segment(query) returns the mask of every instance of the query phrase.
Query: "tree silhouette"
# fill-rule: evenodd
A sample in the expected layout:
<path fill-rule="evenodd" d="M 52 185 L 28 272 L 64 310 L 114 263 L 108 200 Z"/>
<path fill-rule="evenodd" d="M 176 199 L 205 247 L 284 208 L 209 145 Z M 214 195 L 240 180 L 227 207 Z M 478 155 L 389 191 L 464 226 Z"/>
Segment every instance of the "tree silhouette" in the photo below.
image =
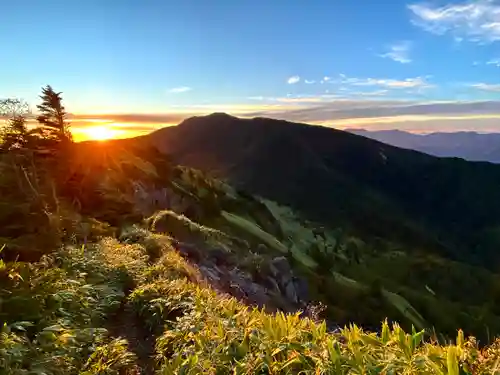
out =
<path fill-rule="evenodd" d="M 6 99 L 0 99 L 0 117 L 9 119 L 14 118 L 19 116 L 23 116 L 25 117 L 30 114 L 29 106 L 28 103 L 23 100 L 14 98 L 8 98 Z"/>
<path fill-rule="evenodd" d="M 7 99 L 0 100 L 0 118 L 7 120 L 4 126 L 0 128 L 0 151 L 4 152 L 25 150 L 34 139 L 32 132 L 28 127 L 27 122 L 27 118 L 31 116 L 31 112 L 28 103 L 22 100 L 9 98 Z"/>
<path fill-rule="evenodd" d="M 67 122 L 67 114 L 63 105 L 62 104 L 61 92 L 56 93 L 50 85 L 48 85 L 42 89 L 42 95 L 39 97 L 43 100 L 41 104 L 37 105 L 37 108 L 41 114 L 37 117 L 37 121 L 41 124 L 40 131 L 42 137 L 55 140 L 64 144 L 71 143 L 72 141 L 72 136 L 69 127 L 69 122 Z"/>
<path fill-rule="evenodd" d="M 29 142 L 29 132 L 26 124 L 26 120 L 24 116 L 19 115 L 15 117 L 8 120 L 6 125 L 0 130 L 0 134 L 2 141 L 0 148 L 3 151 L 8 151 L 24 149 Z"/>

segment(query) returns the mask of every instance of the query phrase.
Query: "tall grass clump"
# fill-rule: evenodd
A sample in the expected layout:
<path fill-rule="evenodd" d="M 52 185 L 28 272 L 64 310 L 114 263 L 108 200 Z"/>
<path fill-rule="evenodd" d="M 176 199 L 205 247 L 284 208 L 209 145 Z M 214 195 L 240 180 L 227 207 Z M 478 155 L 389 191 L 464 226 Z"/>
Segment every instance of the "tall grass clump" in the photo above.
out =
<path fill-rule="evenodd" d="M 90 374 L 109 374 L 134 373 L 125 371 L 133 371 L 134 354 L 128 352 L 127 344 L 110 336 L 104 327 L 106 317 L 118 309 L 124 294 L 120 280 L 113 277 L 117 274 L 113 265 L 103 263 L 103 257 L 95 251 L 77 248 L 60 250 L 52 256 L 46 256 L 38 263 L 9 262 L 4 264 L 0 273 L 0 318 L 2 322 L 0 346 L 0 364 L 5 374 L 17 375 L 34 373 L 61 374 L 81 373 Z M 120 361 L 110 358 L 111 353 Z"/>

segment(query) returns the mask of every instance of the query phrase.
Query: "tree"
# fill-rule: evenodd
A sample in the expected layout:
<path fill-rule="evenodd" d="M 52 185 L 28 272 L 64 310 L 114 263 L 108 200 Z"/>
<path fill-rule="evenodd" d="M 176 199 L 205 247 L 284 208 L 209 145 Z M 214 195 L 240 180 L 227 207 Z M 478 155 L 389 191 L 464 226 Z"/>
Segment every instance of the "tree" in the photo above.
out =
<path fill-rule="evenodd" d="M 30 112 L 28 103 L 20 99 L 12 98 L 6 99 L 0 99 L 0 117 L 10 119 L 19 116 L 26 116 L 30 114 Z"/>
<path fill-rule="evenodd" d="M 0 117 L 6 119 L 6 125 L 0 129 L 1 144 L 0 149 L 3 151 L 8 151 L 16 149 L 23 149 L 29 143 L 30 137 L 30 132 L 28 129 L 26 122 L 26 118 L 30 113 L 29 106 L 25 101 L 18 99 L 4 99 L 0 101 Z"/>
<path fill-rule="evenodd" d="M 41 126 L 40 131 L 42 137 L 55 140 L 64 144 L 71 143 L 72 141 L 72 137 L 69 126 L 71 125 L 67 121 L 67 114 L 63 105 L 62 104 L 61 92 L 56 93 L 50 85 L 48 85 L 42 89 L 42 95 L 39 97 L 43 100 L 41 104 L 37 105 L 37 109 L 39 110 L 40 114 L 37 119 Z"/>
<path fill-rule="evenodd" d="M 29 141 L 29 132 L 27 127 L 25 118 L 22 116 L 18 116 L 8 120 L 7 125 L 0 130 L 0 135 L 2 139 L 1 150 L 4 151 L 9 151 L 17 149 L 24 149 Z"/>

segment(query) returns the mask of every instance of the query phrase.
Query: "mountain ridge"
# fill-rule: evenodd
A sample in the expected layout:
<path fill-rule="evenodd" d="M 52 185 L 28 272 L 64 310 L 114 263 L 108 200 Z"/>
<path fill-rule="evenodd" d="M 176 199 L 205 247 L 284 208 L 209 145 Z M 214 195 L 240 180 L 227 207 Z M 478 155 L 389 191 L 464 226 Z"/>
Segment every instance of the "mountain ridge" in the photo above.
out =
<path fill-rule="evenodd" d="M 254 371 L 264 359 L 278 371 L 311 371 L 323 362 L 332 372 L 337 363 L 350 371 L 353 344 L 359 360 L 359 349 L 369 354 L 371 369 L 387 360 L 387 352 L 393 345 L 407 362 L 409 347 L 417 358 L 428 350 L 445 355 L 453 346 L 416 345 L 415 337 L 448 343 L 460 326 L 466 334 L 474 334 L 480 342 L 500 333 L 500 276 L 493 271 L 467 264 L 475 249 L 459 253 L 465 229 L 478 233 L 495 218 L 495 191 L 488 191 L 488 182 L 496 181 L 498 166 L 452 159 L 442 159 L 398 148 L 344 132 L 268 119 L 239 119 L 221 114 L 193 119 L 148 138 L 102 143 L 72 143 L 61 159 L 39 160 L 45 168 L 38 168 L 17 148 L 2 156 L 2 196 L 2 235 L 6 245 L 0 263 L 1 318 L 7 321 L 2 334 L 7 344 L 7 368 L 48 369 L 67 365 L 93 373 L 151 373 L 155 370 L 172 373 L 185 371 L 188 361 L 194 374 L 230 370 L 238 360 L 242 370 Z M 177 164 L 173 159 L 193 164 L 240 184 L 236 187 L 190 167 Z M 461 186 L 449 198 L 441 192 L 470 179 L 472 184 Z M 481 346 L 467 343 L 468 355 L 475 355 Z M 473 188 L 482 193 L 474 202 L 467 197 Z M 302 355 L 305 360 L 290 365 L 290 355 Z M 454 221 L 445 222 L 457 212 L 466 213 Z M 464 334 L 460 332 L 456 345 L 465 345 Z M 288 353 L 282 351 L 289 341 L 293 345 Z M 297 209 L 318 220 L 313 223 Z M 403 348 L 391 336 L 407 343 Z M 364 335 L 358 326 L 373 332 Z M 165 153 L 151 146 L 153 140 Z M 354 231 L 364 232 L 362 237 L 353 236 Z M 49 336 L 55 345 L 44 344 Z M 335 348 L 335 361 L 328 352 Z M 20 245 L 35 243 L 35 249 Z M 400 327 L 413 332 L 406 336 Z M 17 177 L 25 173 L 26 181 Z"/>
<path fill-rule="evenodd" d="M 344 131 L 321 126 L 304 124 L 266 118 L 241 119 L 227 114 L 216 113 L 211 115 L 188 118 L 177 126 L 160 129 L 140 139 L 172 157 L 176 162 L 208 172 L 235 185 L 303 212 L 310 219 L 336 226 L 342 226 L 356 233 L 409 243 L 418 248 L 432 248 L 453 257 L 469 248 L 476 248 L 483 231 L 494 230 L 499 223 L 500 211 L 496 190 L 500 183 L 500 167 L 487 162 L 471 162 L 456 158 L 435 157 L 422 152 L 394 146 Z M 497 245 L 497 235 L 490 233 L 491 241 Z M 493 253 L 493 248 L 480 253 L 489 253 Z"/>
<path fill-rule="evenodd" d="M 459 157 L 471 161 L 486 161 L 498 164 L 500 161 L 500 133 L 483 133 L 472 131 L 444 132 L 434 132 L 426 134 L 418 134 L 395 129 L 393 130 L 382 130 L 348 129 L 349 132 L 396 146 L 403 148 L 416 150 L 436 156 L 445 157 Z"/>

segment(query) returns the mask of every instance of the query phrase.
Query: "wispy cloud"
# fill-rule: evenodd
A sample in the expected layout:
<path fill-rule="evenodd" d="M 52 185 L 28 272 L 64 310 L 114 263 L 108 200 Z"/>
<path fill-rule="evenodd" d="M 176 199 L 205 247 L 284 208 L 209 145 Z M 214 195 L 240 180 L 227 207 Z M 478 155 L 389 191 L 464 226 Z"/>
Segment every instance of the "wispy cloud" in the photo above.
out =
<path fill-rule="evenodd" d="M 311 103 L 318 103 L 327 102 L 331 101 L 335 99 L 341 98 L 341 96 L 327 93 L 323 94 L 313 95 L 306 95 L 302 94 L 296 95 L 290 95 L 290 94 L 285 97 L 269 97 L 259 96 L 251 97 L 248 99 L 259 101 L 267 102 L 288 103 L 302 104 Z"/>
<path fill-rule="evenodd" d="M 140 113 L 118 114 L 98 114 L 72 115 L 72 123 L 81 136 L 79 140 L 85 138 L 85 127 L 94 126 L 98 123 L 112 127 L 126 137 L 144 134 L 162 127 L 176 124 L 190 116 L 208 114 L 215 111 L 223 111 L 244 117 L 262 116 L 342 128 L 363 127 L 371 129 L 392 129 L 396 128 L 414 131 L 463 130 L 481 130 L 500 131 L 500 101 L 426 102 L 411 100 L 389 100 L 381 98 L 375 98 L 377 91 L 373 91 L 356 99 L 349 99 L 328 95 L 292 95 L 284 97 L 254 97 L 256 104 L 235 106 L 230 104 L 211 105 L 190 106 L 191 112 L 179 112 L 148 114 Z M 478 85 L 480 89 L 487 84 Z M 500 91 L 500 84 L 495 88 Z M 495 85 L 488 84 L 489 89 Z M 378 90 L 382 95 L 384 90 Z"/>
<path fill-rule="evenodd" d="M 300 77 L 298 75 L 294 75 L 296 76 L 289 77 L 287 81 L 288 84 L 295 84 L 299 82 L 300 82 Z"/>
<path fill-rule="evenodd" d="M 465 3 L 457 4 L 450 4 L 442 6 L 436 6 L 429 3 L 417 3 L 409 5 L 408 8 L 412 13 L 413 18 L 412 22 L 427 31 L 439 35 L 450 34 L 456 39 L 462 38 L 477 43 L 494 42 L 500 40 L 500 4 L 491 0 L 473 0 Z"/>
<path fill-rule="evenodd" d="M 185 118 L 197 114 L 193 111 L 192 113 L 183 114 L 177 113 L 162 113 L 158 114 L 138 113 L 103 114 L 102 113 L 84 114 L 72 114 L 69 116 L 72 122 L 77 121 L 88 123 L 102 122 L 126 124 L 138 124 L 136 123 L 145 124 L 143 123 L 152 124 L 175 124 L 181 121 Z"/>
<path fill-rule="evenodd" d="M 173 88 L 168 91 L 171 93 L 182 93 L 187 92 L 192 90 L 192 87 L 182 86 L 180 87 Z"/>
<path fill-rule="evenodd" d="M 307 84 L 313 84 L 317 81 L 313 80 L 307 80 L 307 78 L 304 82 Z"/>
<path fill-rule="evenodd" d="M 500 92 L 500 84 L 496 84 L 480 83 L 474 83 L 476 84 L 472 84 L 469 86 L 483 91 L 496 92 Z"/>
<path fill-rule="evenodd" d="M 343 84 L 347 84 L 355 86 L 376 86 L 394 89 L 421 88 L 430 88 L 435 86 L 427 81 L 425 77 L 415 77 L 413 78 L 408 78 L 401 80 L 394 79 L 376 78 L 344 78 L 342 82 Z"/>
<path fill-rule="evenodd" d="M 365 92 L 353 92 L 352 95 L 354 96 L 359 95 L 357 96 L 367 97 L 371 97 L 384 96 L 388 94 L 389 92 L 390 91 L 386 89 L 382 89 L 380 90 L 371 91 Z"/>
<path fill-rule="evenodd" d="M 272 113 L 264 112 L 248 114 L 248 116 L 270 116 L 293 121 L 314 123 L 332 126 L 348 127 L 355 124 L 364 124 L 371 127 L 381 124 L 397 124 L 403 128 L 407 122 L 425 122 L 427 127 L 439 129 L 439 123 L 446 121 L 495 119 L 497 128 L 500 115 L 499 106 L 500 102 L 496 101 L 468 102 L 423 102 L 404 100 L 397 101 L 393 100 L 381 100 L 367 99 L 359 100 L 339 99 L 318 105 L 314 105 L 300 109 L 276 111 Z"/>
<path fill-rule="evenodd" d="M 411 43 L 408 41 L 403 41 L 390 46 L 388 52 L 381 54 L 380 57 L 392 59 L 392 60 L 400 63 L 405 64 L 412 62 L 412 60 L 409 56 L 411 47 Z"/>
<path fill-rule="evenodd" d="M 497 67 L 500 67 L 500 58 L 494 58 L 496 59 L 492 59 L 486 62 L 487 65 L 493 65 Z"/>

